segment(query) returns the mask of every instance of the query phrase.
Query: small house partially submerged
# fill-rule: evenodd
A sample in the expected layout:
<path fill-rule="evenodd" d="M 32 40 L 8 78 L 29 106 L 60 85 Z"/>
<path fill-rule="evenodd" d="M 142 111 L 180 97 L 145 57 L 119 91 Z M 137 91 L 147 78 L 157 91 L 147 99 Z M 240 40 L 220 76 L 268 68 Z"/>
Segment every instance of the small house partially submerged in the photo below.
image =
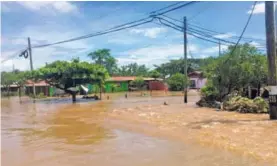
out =
<path fill-rule="evenodd" d="M 189 88 L 194 89 L 199 89 L 206 85 L 207 79 L 204 77 L 203 72 L 199 71 L 195 71 L 190 73 L 189 72 L 188 77 L 190 81 Z"/>

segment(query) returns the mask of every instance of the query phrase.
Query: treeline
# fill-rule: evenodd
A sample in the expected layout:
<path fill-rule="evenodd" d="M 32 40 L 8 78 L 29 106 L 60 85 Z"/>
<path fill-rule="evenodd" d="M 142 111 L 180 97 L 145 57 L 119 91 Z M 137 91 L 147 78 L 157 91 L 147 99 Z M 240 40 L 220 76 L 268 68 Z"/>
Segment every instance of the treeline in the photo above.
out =
<path fill-rule="evenodd" d="M 108 49 L 100 49 L 88 54 L 92 61 L 90 62 L 82 62 L 78 59 L 75 59 L 69 62 L 65 61 L 56 61 L 32 72 L 22 72 L 17 70 L 13 72 L 1 72 L 1 84 L 7 90 L 11 84 L 17 84 L 22 87 L 27 78 L 35 81 L 41 79 L 46 80 L 51 84 L 62 89 L 73 86 L 73 80 L 79 79 L 79 84 L 90 81 L 100 83 L 110 76 L 136 76 L 161 78 L 168 83 L 171 90 L 183 90 L 184 85 L 189 84 L 188 79 L 184 77 L 184 59 L 173 60 L 156 66 L 151 70 L 144 65 L 140 65 L 136 63 L 132 63 L 127 65 L 119 66 L 116 59 L 111 55 L 111 51 Z M 202 90 L 204 94 L 211 96 L 218 101 L 235 90 L 245 96 L 245 89 L 252 87 L 259 89 L 266 84 L 267 76 L 267 65 L 266 56 L 261 53 L 254 47 L 248 44 L 246 44 L 237 46 L 235 50 L 233 46 L 230 47 L 218 57 L 212 57 L 201 59 L 188 59 L 188 72 L 199 70 L 203 72 L 208 81 L 207 86 Z M 76 92 L 69 92 L 73 94 Z"/>

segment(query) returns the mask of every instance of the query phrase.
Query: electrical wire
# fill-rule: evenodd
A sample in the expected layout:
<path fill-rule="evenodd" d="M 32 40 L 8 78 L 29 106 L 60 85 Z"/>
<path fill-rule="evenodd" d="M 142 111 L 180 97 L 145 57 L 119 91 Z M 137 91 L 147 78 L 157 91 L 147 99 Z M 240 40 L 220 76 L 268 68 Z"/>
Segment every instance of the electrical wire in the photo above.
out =
<path fill-rule="evenodd" d="M 202 27 L 198 25 L 190 23 L 188 23 L 188 27 L 192 27 L 196 29 L 197 27 L 197 29 L 201 29 L 207 31 L 207 33 L 208 33 L 216 35 L 223 35 L 227 33 L 225 33 L 219 32 L 205 28 Z M 162 16 L 177 22 L 183 23 L 184 22 L 175 18 L 173 18 L 169 16 L 165 15 L 160 15 Z M 248 37 L 244 37 L 241 39 L 248 40 L 257 40 L 265 42 L 265 40 L 263 39 L 254 38 Z M 240 36 L 236 36 L 232 35 L 231 38 L 235 38 L 238 39 L 239 37 Z M 201 32 L 205 33 L 204 31 Z"/>
<path fill-rule="evenodd" d="M 185 7 L 193 4 L 198 2 L 200 1 L 192 1 L 187 3 L 176 7 L 163 12 L 156 14 L 159 15 L 163 15 L 172 11 Z"/>
<path fill-rule="evenodd" d="M 40 45 L 31 47 L 34 48 L 38 48 L 50 46 L 60 44 L 74 41 L 84 39 L 93 37 L 102 35 L 114 32 L 120 31 L 125 29 L 129 29 L 130 28 L 139 26 L 147 23 L 152 22 L 153 19 L 146 21 L 132 25 L 128 26 L 126 26 L 127 24 L 123 26 L 124 25 L 120 26 L 117 27 L 123 27 L 121 28 L 117 28 L 119 29 L 112 28 L 107 31 L 94 33 L 95 34 L 90 34 L 88 35 L 75 38 L 61 41 L 49 44 Z"/>
<path fill-rule="evenodd" d="M 129 28 L 134 27 L 151 22 L 153 19 L 153 15 L 151 15 L 145 18 L 130 22 L 116 26 L 105 31 L 97 32 L 95 33 L 82 36 L 70 39 L 61 41 L 48 44 L 34 46 L 31 48 L 38 48 L 50 46 L 58 44 L 60 44 L 74 41 L 88 38 L 103 35 L 109 33 L 110 33 L 122 30 Z M 196 2 L 193 1 L 176 7 L 165 11 L 164 12 L 155 14 L 155 16 L 170 12 L 178 9 L 192 4 Z M 160 10 L 153 11 L 153 13 L 155 13 L 162 9 L 158 9 Z M 140 22 L 142 23 L 137 23 Z M 131 25 L 134 24 L 136 25 Z M 149 20 L 150 19 L 152 20 Z"/>
<path fill-rule="evenodd" d="M 256 5 L 257 3 L 257 1 L 255 1 L 250 15 L 249 16 L 247 21 L 240 36 L 240 37 L 236 43 L 236 44 L 231 52 L 230 56 L 231 55 L 232 55 L 236 49 L 236 48 L 238 45 L 243 35 L 246 30 L 251 19 Z M 225 64 L 229 59 L 229 58 L 224 62 Z"/>
<path fill-rule="evenodd" d="M 7 61 L 16 57 L 17 56 L 19 56 L 17 55 L 21 53 L 26 50 L 28 49 L 27 48 L 23 49 L 14 53 L 3 60 L 0 62 L 3 63 Z"/>
<path fill-rule="evenodd" d="M 163 10 L 177 5 L 181 3 L 185 3 L 181 1 L 182 2 L 177 2 L 168 6 L 162 8 L 155 11 L 150 12 L 149 14 L 154 14 L 155 13 Z"/>
<path fill-rule="evenodd" d="M 203 13 L 212 7 L 214 6 L 212 5 L 210 5 L 204 9 L 200 10 L 199 12 L 192 16 L 188 18 L 188 21 L 191 21 L 201 14 Z M 210 1 L 209 3 L 211 3 Z"/>

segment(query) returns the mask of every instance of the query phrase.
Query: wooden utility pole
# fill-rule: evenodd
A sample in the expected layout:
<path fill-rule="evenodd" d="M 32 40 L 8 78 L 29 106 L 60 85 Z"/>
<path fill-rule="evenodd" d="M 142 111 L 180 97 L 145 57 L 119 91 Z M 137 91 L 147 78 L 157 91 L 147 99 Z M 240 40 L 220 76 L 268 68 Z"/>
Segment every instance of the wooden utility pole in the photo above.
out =
<path fill-rule="evenodd" d="M 270 119 L 277 119 L 277 77 L 276 54 L 276 46 L 275 27 L 275 23 L 274 2 L 272 1 L 266 1 L 265 4 L 265 16 L 266 36 L 267 53 L 268 67 L 268 77 L 269 95 L 270 93 L 269 100 L 269 107 Z"/>
<path fill-rule="evenodd" d="M 187 103 L 187 84 L 188 80 L 187 67 L 187 21 L 185 16 L 184 19 L 184 75 L 185 79 L 184 90 L 184 103 Z"/>
<path fill-rule="evenodd" d="M 33 71 L 33 67 L 32 54 L 31 44 L 30 37 L 28 37 L 28 48 L 29 52 L 30 66 L 31 71 Z M 35 85 L 33 81 L 33 93 L 35 99 L 36 97 Z"/>

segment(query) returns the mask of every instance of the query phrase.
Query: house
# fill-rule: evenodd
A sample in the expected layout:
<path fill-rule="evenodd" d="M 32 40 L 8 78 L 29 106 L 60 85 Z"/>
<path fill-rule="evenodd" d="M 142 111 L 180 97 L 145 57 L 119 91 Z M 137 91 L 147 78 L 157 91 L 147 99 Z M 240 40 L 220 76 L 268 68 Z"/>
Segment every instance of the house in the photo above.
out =
<path fill-rule="evenodd" d="M 36 95 L 41 94 L 41 93 L 45 95 L 46 96 L 53 96 L 54 92 L 54 88 L 49 85 L 49 84 L 44 81 L 39 81 L 34 83 L 33 81 L 29 80 L 27 80 L 25 86 L 25 94 L 28 95 L 33 94 L 33 86 L 34 84 L 35 88 Z"/>
<path fill-rule="evenodd" d="M 112 77 L 106 80 L 105 87 L 105 92 L 109 93 L 110 92 L 117 92 L 128 91 L 133 89 L 130 84 L 130 82 L 136 79 L 136 76 L 115 76 L 117 77 Z M 166 86 L 161 82 L 161 79 L 149 78 L 145 77 L 143 78 L 145 82 L 145 86 L 147 90 L 164 90 L 162 89 Z"/>
<path fill-rule="evenodd" d="M 9 90 L 11 92 L 18 92 L 19 86 L 15 84 L 11 84 L 13 85 L 10 85 Z M 1 92 L 7 92 L 8 90 L 8 88 L 2 85 L 1 86 Z"/>
<path fill-rule="evenodd" d="M 190 85 L 189 88 L 194 89 L 199 89 L 206 85 L 207 79 L 203 76 L 203 72 L 197 71 L 195 71 L 190 73 L 189 72 L 188 77 L 190 81 Z"/>

